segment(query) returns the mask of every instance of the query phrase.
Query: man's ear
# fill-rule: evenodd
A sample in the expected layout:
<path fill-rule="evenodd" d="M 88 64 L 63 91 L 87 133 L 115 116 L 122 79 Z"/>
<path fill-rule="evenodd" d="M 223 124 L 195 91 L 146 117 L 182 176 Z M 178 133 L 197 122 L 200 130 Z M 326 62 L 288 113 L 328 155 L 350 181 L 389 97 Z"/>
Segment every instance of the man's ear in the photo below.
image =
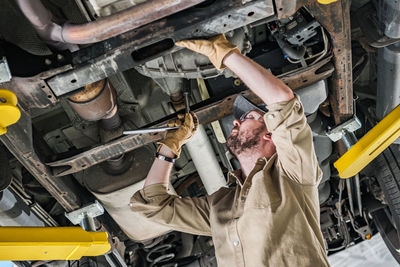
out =
<path fill-rule="evenodd" d="M 263 135 L 263 139 L 267 141 L 272 141 L 271 135 L 273 135 L 269 132 L 267 132 L 267 133 Z"/>

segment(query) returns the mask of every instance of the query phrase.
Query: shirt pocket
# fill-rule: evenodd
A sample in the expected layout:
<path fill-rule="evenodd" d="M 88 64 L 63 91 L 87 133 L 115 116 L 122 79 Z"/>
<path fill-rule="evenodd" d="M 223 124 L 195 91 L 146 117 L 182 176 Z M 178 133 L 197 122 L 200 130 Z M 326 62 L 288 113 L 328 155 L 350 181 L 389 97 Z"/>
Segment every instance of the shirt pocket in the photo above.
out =
<path fill-rule="evenodd" d="M 280 186 L 278 181 L 273 181 L 271 176 L 267 177 L 263 176 L 261 171 L 253 177 L 251 188 L 250 186 L 244 205 L 244 209 L 248 208 L 263 209 L 268 208 L 274 210 L 279 206 L 282 200 Z"/>

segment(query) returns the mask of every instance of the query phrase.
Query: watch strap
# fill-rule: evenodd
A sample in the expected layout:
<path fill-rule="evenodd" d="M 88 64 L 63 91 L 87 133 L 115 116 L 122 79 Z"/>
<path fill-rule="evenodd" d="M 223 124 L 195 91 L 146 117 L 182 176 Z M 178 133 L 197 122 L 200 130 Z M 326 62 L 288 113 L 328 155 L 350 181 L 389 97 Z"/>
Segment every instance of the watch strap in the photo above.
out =
<path fill-rule="evenodd" d="M 172 158 L 162 155 L 160 155 L 157 151 L 156 155 L 156 159 L 157 158 L 161 160 L 168 161 L 166 162 L 174 163 L 176 160 L 176 158 Z"/>

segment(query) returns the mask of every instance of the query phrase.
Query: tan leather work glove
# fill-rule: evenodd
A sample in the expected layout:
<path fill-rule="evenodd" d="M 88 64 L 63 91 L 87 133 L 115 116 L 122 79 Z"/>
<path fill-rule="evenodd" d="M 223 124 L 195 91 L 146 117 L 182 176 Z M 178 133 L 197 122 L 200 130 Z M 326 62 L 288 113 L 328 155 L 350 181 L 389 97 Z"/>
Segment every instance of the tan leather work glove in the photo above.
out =
<path fill-rule="evenodd" d="M 181 148 L 194 134 L 198 127 L 198 119 L 196 115 L 192 112 L 184 114 L 178 114 L 178 118 L 174 120 L 169 121 L 168 127 L 174 127 L 178 126 L 179 128 L 175 130 L 171 130 L 167 132 L 165 139 L 159 142 L 160 146 L 158 148 L 158 152 L 163 144 L 164 145 L 171 149 L 171 150 L 178 158 L 181 152 Z"/>
<path fill-rule="evenodd" d="M 216 68 L 220 70 L 224 68 L 223 61 L 226 55 L 233 51 L 240 53 L 240 50 L 234 45 L 227 40 L 223 34 L 222 34 L 207 40 L 185 40 L 177 42 L 176 43 L 177 46 L 185 47 L 191 50 L 207 56 L 211 62 Z"/>

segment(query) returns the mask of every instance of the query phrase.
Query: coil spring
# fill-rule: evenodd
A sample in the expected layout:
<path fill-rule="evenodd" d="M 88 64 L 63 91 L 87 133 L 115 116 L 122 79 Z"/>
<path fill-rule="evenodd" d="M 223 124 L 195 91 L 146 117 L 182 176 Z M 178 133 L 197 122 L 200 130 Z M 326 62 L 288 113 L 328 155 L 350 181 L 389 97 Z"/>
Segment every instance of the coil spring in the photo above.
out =
<path fill-rule="evenodd" d="M 176 253 L 170 252 L 175 248 L 175 244 L 160 244 L 167 238 L 163 237 L 165 238 L 156 240 L 151 244 L 147 246 L 145 250 L 147 253 L 146 257 L 146 261 L 150 263 L 149 267 L 152 267 L 157 265 L 157 264 L 169 262 L 167 266 L 177 266 L 177 264 L 171 263 L 171 259 L 172 260 L 176 257 Z"/>

